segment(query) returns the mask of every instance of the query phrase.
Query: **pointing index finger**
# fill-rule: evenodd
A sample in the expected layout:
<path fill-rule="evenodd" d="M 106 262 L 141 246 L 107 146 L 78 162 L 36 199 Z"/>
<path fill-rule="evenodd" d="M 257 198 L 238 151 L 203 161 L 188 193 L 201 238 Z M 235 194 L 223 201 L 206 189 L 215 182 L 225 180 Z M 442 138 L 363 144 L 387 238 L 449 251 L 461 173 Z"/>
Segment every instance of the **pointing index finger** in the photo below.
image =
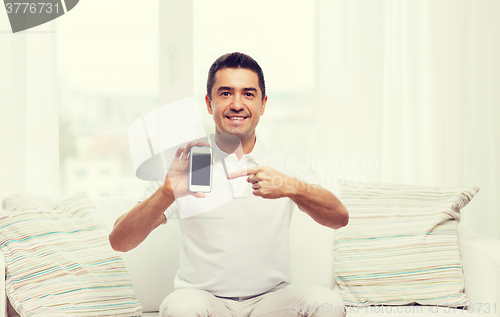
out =
<path fill-rule="evenodd" d="M 261 170 L 257 167 L 253 167 L 255 168 L 244 169 L 233 172 L 228 174 L 227 178 L 229 179 L 233 179 L 238 177 L 251 175 L 254 174 L 255 174 Z"/>

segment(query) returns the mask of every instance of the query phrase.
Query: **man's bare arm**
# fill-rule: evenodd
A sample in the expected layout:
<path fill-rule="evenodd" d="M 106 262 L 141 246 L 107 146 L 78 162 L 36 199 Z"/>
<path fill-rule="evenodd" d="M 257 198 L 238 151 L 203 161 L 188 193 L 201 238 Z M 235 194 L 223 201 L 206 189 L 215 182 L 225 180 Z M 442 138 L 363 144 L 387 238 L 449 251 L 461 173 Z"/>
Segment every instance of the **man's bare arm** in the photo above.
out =
<path fill-rule="evenodd" d="M 273 199 L 287 197 L 293 200 L 298 206 L 303 211 L 309 215 L 317 222 L 322 225 L 335 229 L 345 226 L 348 222 L 349 216 L 346 208 L 334 194 L 318 185 L 312 185 L 286 175 L 266 166 L 258 166 L 246 170 L 242 170 L 234 172 L 228 175 L 228 179 L 232 179 L 243 176 L 248 176 L 247 181 L 252 184 L 253 192 L 254 195 L 269 199 Z"/>
<path fill-rule="evenodd" d="M 156 228 L 162 224 L 166 224 L 167 220 L 164 214 L 158 219 L 158 220 L 154 227 L 155 228 Z M 128 213 L 128 212 L 126 213 L 121 215 L 115 222 L 114 226 L 125 217 Z"/>
<path fill-rule="evenodd" d="M 154 194 L 123 215 L 117 220 L 113 229 L 109 236 L 109 240 L 113 250 L 125 252 L 134 248 L 142 242 L 150 233 L 154 229 L 164 222 L 165 218 L 163 214 L 166 209 L 176 200 L 172 191 L 165 190 L 163 184 Z"/>
<path fill-rule="evenodd" d="M 313 185 L 302 182 L 296 179 L 296 186 L 292 187 L 288 195 L 288 197 L 294 201 L 301 210 L 305 212 L 314 219 L 318 223 L 331 228 L 336 229 L 347 225 L 349 218 L 348 212 L 346 208 L 334 194 L 319 185 Z"/>

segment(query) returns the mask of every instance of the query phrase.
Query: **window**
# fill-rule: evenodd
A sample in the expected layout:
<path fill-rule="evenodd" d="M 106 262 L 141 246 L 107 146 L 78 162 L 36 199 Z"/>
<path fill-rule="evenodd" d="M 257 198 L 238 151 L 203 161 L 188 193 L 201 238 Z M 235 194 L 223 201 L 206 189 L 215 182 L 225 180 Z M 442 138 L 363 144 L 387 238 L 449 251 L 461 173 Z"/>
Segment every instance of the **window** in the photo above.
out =
<path fill-rule="evenodd" d="M 70 195 L 80 191 L 86 191 L 90 196 L 129 195 L 136 196 L 141 194 L 147 183 L 136 178 L 131 164 L 128 142 L 128 127 L 136 118 L 158 106 L 158 3 L 154 1 L 144 2 L 139 4 L 135 1 L 84 1 L 66 17 L 57 20 L 57 59 L 59 95 L 60 169 L 62 193 Z"/>

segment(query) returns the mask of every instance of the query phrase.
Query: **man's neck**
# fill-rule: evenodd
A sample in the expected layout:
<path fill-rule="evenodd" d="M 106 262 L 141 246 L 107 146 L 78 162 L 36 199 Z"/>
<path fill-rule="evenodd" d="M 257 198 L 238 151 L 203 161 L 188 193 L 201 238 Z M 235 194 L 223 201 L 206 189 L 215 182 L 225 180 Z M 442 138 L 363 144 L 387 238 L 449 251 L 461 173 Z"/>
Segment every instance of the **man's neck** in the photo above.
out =
<path fill-rule="evenodd" d="M 241 138 L 234 137 L 227 135 L 219 134 L 215 134 L 215 141 L 218 147 L 223 151 L 230 154 L 234 152 L 240 161 L 244 154 L 248 154 L 253 150 L 256 140 L 255 132 L 249 138 L 239 139 Z"/>

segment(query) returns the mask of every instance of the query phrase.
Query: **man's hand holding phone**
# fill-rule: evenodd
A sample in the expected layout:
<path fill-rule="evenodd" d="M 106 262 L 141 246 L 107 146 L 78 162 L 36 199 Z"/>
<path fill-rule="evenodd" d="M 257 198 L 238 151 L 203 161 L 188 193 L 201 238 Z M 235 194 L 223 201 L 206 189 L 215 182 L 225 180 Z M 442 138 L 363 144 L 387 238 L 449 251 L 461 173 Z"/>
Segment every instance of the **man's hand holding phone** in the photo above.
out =
<path fill-rule="evenodd" d="M 170 195 L 173 193 L 176 199 L 189 195 L 192 195 L 198 198 L 204 198 L 206 195 L 202 192 L 193 192 L 189 191 L 190 173 L 190 165 L 189 154 L 193 146 L 209 146 L 209 144 L 200 141 L 196 143 L 191 141 L 186 147 L 180 147 L 176 152 L 174 160 L 169 169 L 166 176 L 163 190 L 166 195 Z"/>

